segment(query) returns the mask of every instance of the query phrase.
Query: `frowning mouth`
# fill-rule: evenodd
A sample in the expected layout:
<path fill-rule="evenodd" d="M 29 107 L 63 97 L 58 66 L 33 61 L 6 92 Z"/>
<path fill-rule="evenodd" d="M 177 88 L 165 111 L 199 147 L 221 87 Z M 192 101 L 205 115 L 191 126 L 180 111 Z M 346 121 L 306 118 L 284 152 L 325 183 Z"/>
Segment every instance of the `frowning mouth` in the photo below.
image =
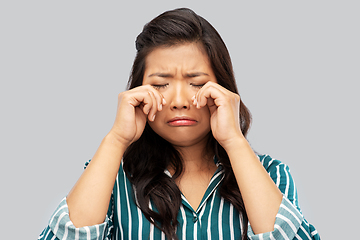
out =
<path fill-rule="evenodd" d="M 197 121 L 194 119 L 184 116 L 180 117 L 176 117 L 169 120 L 168 123 L 171 126 L 191 126 L 197 124 Z"/>

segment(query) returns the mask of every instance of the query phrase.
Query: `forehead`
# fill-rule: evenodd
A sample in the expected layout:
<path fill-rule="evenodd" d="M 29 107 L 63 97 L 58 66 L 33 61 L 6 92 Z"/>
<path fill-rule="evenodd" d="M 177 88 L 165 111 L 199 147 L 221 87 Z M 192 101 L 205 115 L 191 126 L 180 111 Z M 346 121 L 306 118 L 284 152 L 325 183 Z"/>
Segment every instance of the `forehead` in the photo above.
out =
<path fill-rule="evenodd" d="M 210 63 L 207 55 L 200 44 L 194 43 L 186 43 L 168 47 L 159 47 L 150 52 L 146 58 L 146 70 L 169 70 L 169 71 L 177 69 L 178 70 L 184 70 L 189 71 L 193 70 L 206 69 L 211 70 Z"/>

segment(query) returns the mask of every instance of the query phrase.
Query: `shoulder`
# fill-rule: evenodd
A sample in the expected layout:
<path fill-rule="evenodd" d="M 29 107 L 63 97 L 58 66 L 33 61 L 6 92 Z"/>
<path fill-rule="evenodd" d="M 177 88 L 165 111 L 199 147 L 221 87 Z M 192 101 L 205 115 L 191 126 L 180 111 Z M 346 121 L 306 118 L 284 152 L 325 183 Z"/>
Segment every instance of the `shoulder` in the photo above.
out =
<path fill-rule="evenodd" d="M 270 157 L 272 156 L 266 155 L 258 155 L 259 160 L 265 169 L 276 184 L 279 187 L 284 184 L 287 185 L 291 183 L 292 185 L 293 181 L 288 165 L 277 159 Z"/>
<path fill-rule="evenodd" d="M 270 156 L 266 154 L 264 155 L 257 155 L 264 168 L 269 172 L 273 171 L 280 167 L 288 170 L 288 166 L 284 163 L 281 161 L 277 159 L 273 158 Z"/>
<path fill-rule="evenodd" d="M 268 155 L 258 155 L 260 161 L 276 185 L 286 198 L 297 207 L 300 212 L 301 212 L 297 199 L 298 199 L 296 186 L 293 178 L 287 165 L 279 160 L 273 158 Z"/>

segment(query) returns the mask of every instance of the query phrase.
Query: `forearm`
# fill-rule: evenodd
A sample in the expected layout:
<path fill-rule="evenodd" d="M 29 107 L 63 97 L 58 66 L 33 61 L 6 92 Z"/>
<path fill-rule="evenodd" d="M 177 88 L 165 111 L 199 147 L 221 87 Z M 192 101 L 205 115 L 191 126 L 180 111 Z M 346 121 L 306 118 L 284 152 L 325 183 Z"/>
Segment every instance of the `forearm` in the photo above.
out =
<path fill-rule="evenodd" d="M 240 137 L 232 141 L 230 145 L 226 146 L 225 150 L 227 151 L 238 185 L 242 195 L 249 221 L 255 234 L 273 231 L 275 220 L 282 198 L 282 194 L 268 174 L 253 151 L 246 139 L 242 137 Z"/>
<path fill-rule="evenodd" d="M 69 210 L 69 215 L 71 220 L 76 227 L 90 226 L 101 223 L 104 221 L 107 212 L 112 191 L 123 154 L 126 148 L 121 144 L 109 133 L 102 141 L 99 147 L 91 161 L 75 185 L 69 193 L 67 197 L 67 202 Z"/>

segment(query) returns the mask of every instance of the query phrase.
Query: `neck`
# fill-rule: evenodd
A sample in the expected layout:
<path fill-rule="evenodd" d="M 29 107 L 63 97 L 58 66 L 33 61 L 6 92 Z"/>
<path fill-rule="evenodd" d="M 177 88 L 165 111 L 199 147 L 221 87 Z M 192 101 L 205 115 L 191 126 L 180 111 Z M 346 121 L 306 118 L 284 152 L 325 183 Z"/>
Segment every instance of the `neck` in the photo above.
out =
<path fill-rule="evenodd" d="M 214 153 L 212 150 L 211 152 L 207 151 L 206 146 L 207 148 L 207 138 L 204 138 L 203 140 L 197 143 L 190 146 L 174 146 L 179 152 L 181 155 L 183 160 L 184 172 L 182 173 L 189 173 L 193 172 L 206 171 L 213 168 L 215 164 L 213 160 Z"/>

